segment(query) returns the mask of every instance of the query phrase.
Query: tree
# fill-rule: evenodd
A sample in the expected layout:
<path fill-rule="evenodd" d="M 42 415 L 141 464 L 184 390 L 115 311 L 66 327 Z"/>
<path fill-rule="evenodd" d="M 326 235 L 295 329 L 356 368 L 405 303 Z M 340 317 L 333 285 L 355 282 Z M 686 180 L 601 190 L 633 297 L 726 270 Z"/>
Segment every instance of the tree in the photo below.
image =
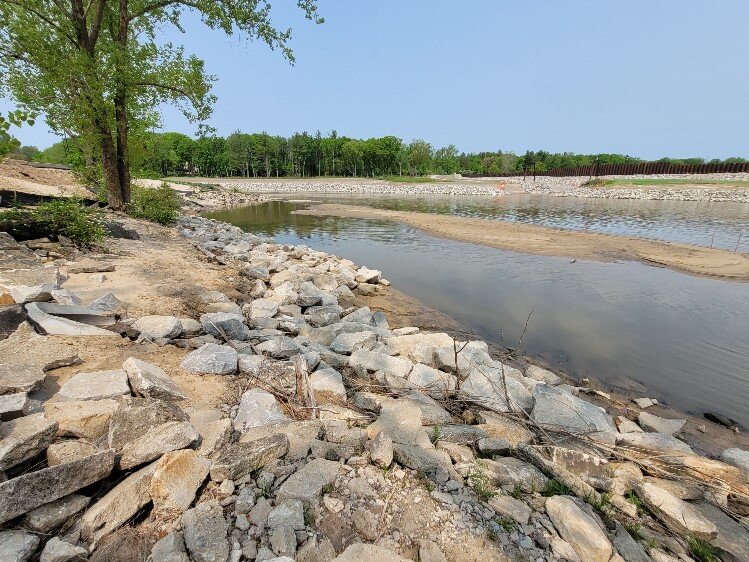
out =
<path fill-rule="evenodd" d="M 131 129 L 142 130 L 158 121 L 153 108 L 162 103 L 175 103 L 190 121 L 199 122 L 209 117 L 215 97 L 210 93 L 214 77 L 205 74 L 203 61 L 194 56 L 186 56 L 182 47 L 157 41 L 157 35 L 169 24 L 180 30 L 185 11 L 196 12 L 208 28 L 221 30 L 228 35 L 238 32 L 248 39 L 261 41 L 273 49 L 279 49 L 289 62 L 295 62 L 288 44 L 292 30 L 278 30 L 271 24 L 269 3 L 260 0 L 0 0 L 0 93 L 10 95 L 21 108 L 44 113 L 51 130 L 76 137 L 100 156 L 110 207 L 124 209 L 130 198 L 130 163 L 128 141 Z M 315 0 L 297 0 L 306 18 L 321 24 Z"/>
<path fill-rule="evenodd" d="M 16 150 L 20 147 L 20 143 L 10 132 L 11 126 L 20 127 L 23 123 L 34 124 L 34 117 L 21 110 L 16 110 L 8 113 L 6 117 L 0 114 L 0 160 L 8 154 Z"/>

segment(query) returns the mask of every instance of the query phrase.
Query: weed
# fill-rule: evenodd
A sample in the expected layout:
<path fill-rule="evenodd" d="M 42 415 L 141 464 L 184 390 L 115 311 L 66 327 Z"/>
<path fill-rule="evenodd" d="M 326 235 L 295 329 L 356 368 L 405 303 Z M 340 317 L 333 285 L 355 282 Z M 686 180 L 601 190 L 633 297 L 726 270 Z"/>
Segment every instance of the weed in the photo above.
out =
<path fill-rule="evenodd" d="M 494 521 L 508 534 L 515 530 L 516 526 L 516 522 L 510 517 L 505 516 L 503 517 L 495 518 Z"/>
<path fill-rule="evenodd" d="M 647 549 L 656 549 L 660 547 L 660 545 L 655 539 L 651 537 L 646 540 L 646 545 Z"/>
<path fill-rule="evenodd" d="M 690 536 L 687 540 L 690 552 L 694 557 L 694 558 L 700 562 L 718 562 L 717 550 L 711 545 L 705 541 L 699 538 Z"/>
<path fill-rule="evenodd" d="M 519 484 L 515 484 L 511 493 L 511 496 L 516 499 L 520 499 L 522 492 L 522 488 Z"/>
<path fill-rule="evenodd" d="M 640 541 L 646 540 L 644 536 L 641 532 L 641 525 L 637 523 L 626 523 L 624 526 L 627 531 L 635 540 Z"/>
<path fill-rule="evenodd" d="M 442 435 L 440 426 L 434 426 L 431 433 L 430 440 L 434 445 L 436 445 Z"/>
<path fill-rule="evenodd" d="M 469 476 L 469 482 L 474 491 L 483 501 L 487 501 L 496 495 L 496 491 L 490 479 L 484 470 L 482 464 L 477 463 L 476 468 Z"/>
<path fill-rule="evenodd" d="M 649 510 L 642 502 L 633 490 L 629 490 L 625 496 L 627 500 L 631 503 L 636 506 L 637 510 L 637 514 L 641 516 L 644 515 L 651 515 Z"/>
<path fill-rule="evenodd" d="M 549 479 L 541 490 L 541 494 L 546 497 L 549 497 L 559 495 L 571 495 L 572 491 L 568 486 L 561 482 L 555 479 Z"/>
<path fill-rule="evenodd" d="M 427 491 L 431 493 L 435 489 L 435 485 L 425 472 L 419 470 L 416 476 L 419 481 L 423 484 Z"/>
<path fill-rule="evenodd" d="M 334 489 L 333 485 L 331 484 L 327 484 L 323 486 L 322 490 L 322 494 L 325 495 L 331 493 Z"/>
<path fill-rule="evenodd" d="M 316 519 L 314 511 L 312 511 L 311 507 L 308 506 L 304 508 L 303 514 L 304 518 L 304 522 L 306 526 L 311 526 L 315 524 Z"/>
<path fill-rule="evenodd" d="M 590 187 L 594 188 L 603 187 L 609 184 L 607 179 L 601 178 L 596 177 L 588 180 L 581 184 L 581 187 Z"/>
<path fill-rule="evenodd" d="M 179 195 L 164 182 L 159 188 L 147 188 L 132 184 L 131 189 L 131 201 L 128 206 L 128 213 L 133 216 L 162 224 L 170 224 L 174 222 L 179 214 L 180 206 L 180 200 Z"/>

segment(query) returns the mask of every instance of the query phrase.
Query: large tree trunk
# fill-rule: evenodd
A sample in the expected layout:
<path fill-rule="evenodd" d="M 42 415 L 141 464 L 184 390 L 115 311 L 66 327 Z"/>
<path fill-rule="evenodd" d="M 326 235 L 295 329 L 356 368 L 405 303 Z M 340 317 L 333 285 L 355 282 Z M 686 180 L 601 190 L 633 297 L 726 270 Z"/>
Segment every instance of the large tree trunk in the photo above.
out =
<path fill-rule="evenodd" d="M 130 202 L 130 184 L 131 180 L 129 166 L 128 141 L 127 96 L 127 91 L 124 79 L 124 71 L 121 70 L 115 94 L 114 105 L 115 103 L 116 145 L 117 168 L 120 186 L 121 197 L 125 205 Z M 129 23 L 128 8 L 128 0 L 120 0 L 119 9 L 118 35 L 117 39 L 121 50 L 120 57 L 126 57 L 128 27 Z M 124 61 L 120 60 L 120 64 L 125 65 Z"/>
<path fill-rule="evenodd" d="M 113 139 L 109 130 L 105 127 L 100 126 L 99 128 L 101 139 L 102 165 L 103 173 L 106 186 L 107 198 L 108 203 L 111 208 L 117 210 L 124 210 L 127 203 L 123 194 L 118 166 L 118 160 Z"/>

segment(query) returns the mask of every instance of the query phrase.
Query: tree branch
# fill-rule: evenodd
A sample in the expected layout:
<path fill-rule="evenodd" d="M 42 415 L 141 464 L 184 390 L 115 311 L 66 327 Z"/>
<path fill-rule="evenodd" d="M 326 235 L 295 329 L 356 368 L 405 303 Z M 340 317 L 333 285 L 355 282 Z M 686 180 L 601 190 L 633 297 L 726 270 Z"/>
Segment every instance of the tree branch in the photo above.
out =
<path fill-rule="evenodd" d="M 192 103 L 197 104 L 197 100 L 190 94 L 184 90 L 175 86 L 167 85 L 154 82 L 134 82 L 130 84 L 134 86 L 148 87 L 152 87 L 172 91 L 181 95 L 189 99 Z"/>
<path fill-rule="evenodd" d="M 131 21 L 146 14 L 172 5 L 179 4 L 198 9 L 200 9 L 197 3 L 191 2 L 187 0 L 160 0 L 149 5 L 144 6 L 143 8 L 129 15 L 129 21 Z"/>
<path fill-rule="evenodd" d="M 35 16 L 49 25 L 70 40 L 73 45 L 77 43 L 74 37 L 71 36 L 49 17 L 38 11 L 26 5 L 19 0 L 0 0 L 0 2 L 18 7 Z"/>

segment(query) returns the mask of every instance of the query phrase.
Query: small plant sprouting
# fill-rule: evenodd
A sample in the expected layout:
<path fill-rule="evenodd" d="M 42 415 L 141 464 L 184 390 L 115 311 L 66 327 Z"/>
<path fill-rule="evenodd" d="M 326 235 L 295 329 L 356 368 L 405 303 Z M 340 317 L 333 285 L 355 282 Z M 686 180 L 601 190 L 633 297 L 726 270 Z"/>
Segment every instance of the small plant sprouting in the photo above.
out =
<path fill-rule="evenodd" d="M 435 485 L 425 472 L 419 470 L 416 476 L 419 481 L 423 484 L 427 491 L 431 493 L 435 489 Z"/>
<path fill-rule="evenodd" d="M 651 515 L 648 509 L 642 502 L 639 497 L 635 494 L 633 490 L 629 490 L 625 496 L 627 500 L 631 503 L 636 506 L 638 515 Z"/>
<path fill-rule="evenodd" d="M 434 426 L 431 433 L 430 438 L 430 442 L 431 440 L 432 444 L 436 445 L 439 440 L 440 439 L 442 434 L 440 426 Z"/>
<path fill-rule="evenodd" d="M 559 495 L 571 495 L 572 491 L 568 486 L 561 482 L 555 479 L 549 479 L 541 490 L 541 494 L 546 497 L 549 497 Z"/>
<path fill-rule="evenodd" d="M 494 521 L 508 534 L 512 532 L 516 529 L 516 524 L 515 520 L 510 517 L 504 516 L 505 517 L 495 518 Z"/>
<path fill-rule="evenodd" d="M 641 525 L 637 523 L 628 523 L 624 525 L 624 526 L 627 531 L 635 540 L 640 541 L 644 541 L 645 539 L 644 535 L 641 532 Z"/>
<path fill-rule="evenodd" d="M 469 483 L 474 491 L 483 501 L 487 501 L 496 495 L 497 493 L 488 476 L 484 470 L 482 464 L 476 463 L 476 469 L 469 475 Z"/>
<path fill-rule="evenodd" d="M 691 536 L 687 538 L 690 552 L 697 561 L 702 562 L 718 562 L 719 560 L 716 549 L 711 545 L 702 539 Z"/>
<path fill-rule="evenodd" d="M 511 493 L 511 496 L 516 499 L 520 499 L 522 492 L 522 488 L 519 484 L 515 484 Z"/>
<path fill-rule="evenodd" d="M 327 484 L 323 486 L 322 490 L 321 490 L 323 495 L 330 494 L 333 490 L 334 488 L 332 484 Z"/>

